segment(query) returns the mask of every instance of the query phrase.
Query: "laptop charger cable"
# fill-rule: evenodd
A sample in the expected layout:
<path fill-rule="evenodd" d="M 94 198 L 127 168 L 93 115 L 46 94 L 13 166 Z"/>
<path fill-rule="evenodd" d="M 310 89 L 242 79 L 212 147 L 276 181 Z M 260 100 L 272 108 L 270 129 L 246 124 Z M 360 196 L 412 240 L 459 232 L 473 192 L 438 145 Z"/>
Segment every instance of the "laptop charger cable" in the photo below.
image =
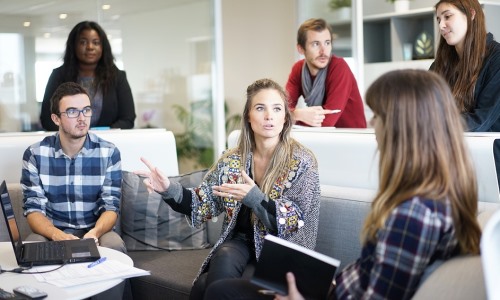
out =
<path fill-rule="evenodd" d="M 26 272 L 24 271 L 28 270 L 32 268 L 32 266 L 26 267 L 20 267 L 10 270 L 5 270 L 0 267 L 0 274 L 8 272 L 12 273 L 27 274 L 39 274 L 51 272 L 57 270 L 61 268 L 68 263 L 66 262 L 64 262 L 64 263 L 57 267 L 53 269 L 44 271 L 28 272 Z"/>

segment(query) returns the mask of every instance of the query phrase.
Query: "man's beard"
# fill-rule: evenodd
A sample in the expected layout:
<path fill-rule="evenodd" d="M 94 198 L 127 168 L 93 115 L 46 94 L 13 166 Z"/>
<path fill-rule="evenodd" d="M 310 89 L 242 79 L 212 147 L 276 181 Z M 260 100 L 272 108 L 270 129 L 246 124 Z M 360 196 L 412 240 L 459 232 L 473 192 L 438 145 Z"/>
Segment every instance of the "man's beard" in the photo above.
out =
<path fill-rule="evenodd" d="M 72 132 L 67 130 L 63 127 L 63 131 L 66 135 L 72 139 L 79 139 L 86 136 L 88 132 L 88 129 L 84 131 L 79 131 L 76 134 Z"/>

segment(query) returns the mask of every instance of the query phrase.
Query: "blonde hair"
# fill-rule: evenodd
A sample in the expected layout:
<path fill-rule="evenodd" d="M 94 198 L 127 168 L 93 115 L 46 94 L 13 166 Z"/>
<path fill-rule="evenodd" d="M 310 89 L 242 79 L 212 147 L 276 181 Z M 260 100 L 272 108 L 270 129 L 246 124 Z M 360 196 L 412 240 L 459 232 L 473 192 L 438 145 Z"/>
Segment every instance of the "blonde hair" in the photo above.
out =
<path fill-rule="evenodd" d="M 292 158 L 294 147 L 303 147 L 290 136 L 292 125 L 292 117 L 288 105 L 287 95 L 283 88 L 277 83 L 270 79 L 260 79 L 248 86 L 246 94 L 246 102 L 242 119 L 241 131 L 238 142 L 236 147 L 226 152 L 221 159 L 233 154 L 237 153 L 241 156 L 242 162 L 241 166 L 244 168 L 246 166 L 249 155 L 256 146 L 254 133 L 249 122 L 249 115 L 251 108 L 253 97 L 262 90 L 269 89 L 277 91 L 283 100 L 283 107 L 285 111 L 285 122 L 279 137 L 279 141 L 275 149 L 270 162 L 265 171 L 260 187 L 265 194 L 269 194 L 278 178 L 288 169 Z"/>
<path fill-rule="evenodd" d="M 366 99 L 367 105 L 373 110 L 375 117 L 380 119 L 383 130 L 377 137 L 380 154 L 378 191 L 362 230 L 362 242 L 374 241 L 378 230 L 382 228 L 391 211 L 398 205 L 414 196 L 419 196 L 439 201 L 450 200 L 454 224 L 461 253 L 479 253 L 480 228 L 476 220 L 477 208 L 477 186 L 475 172 L 463 136 L 463 124 L 450 89 L 444 80 L 437 74 L 421 70 L 399 70 L 387 73 L 378 78 L 367 90 Z"/>

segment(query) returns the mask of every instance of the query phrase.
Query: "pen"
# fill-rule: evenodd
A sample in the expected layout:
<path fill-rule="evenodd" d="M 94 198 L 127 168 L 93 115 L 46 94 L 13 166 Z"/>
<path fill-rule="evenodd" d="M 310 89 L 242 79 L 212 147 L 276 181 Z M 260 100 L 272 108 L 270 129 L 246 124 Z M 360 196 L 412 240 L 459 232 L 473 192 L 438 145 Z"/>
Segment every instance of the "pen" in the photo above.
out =
<path fill-rule="evenodd" d="M 91 268 L 105 261 L 106 259 L 106 257 L 102 257 L 97 260 L 88 265 L 88 268 Z"/>

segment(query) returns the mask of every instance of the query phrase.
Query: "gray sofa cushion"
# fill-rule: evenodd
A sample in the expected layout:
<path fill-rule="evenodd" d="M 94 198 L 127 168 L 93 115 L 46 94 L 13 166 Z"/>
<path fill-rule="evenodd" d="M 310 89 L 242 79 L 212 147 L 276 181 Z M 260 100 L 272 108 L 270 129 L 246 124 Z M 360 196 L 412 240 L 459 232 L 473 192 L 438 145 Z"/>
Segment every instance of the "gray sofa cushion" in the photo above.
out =
<path fill-rule="evenodd" d="M 420 286 L 413 298 L 414 300 L 435 299 L 486 299 L 483 271 L 480 256 L 463 256 L 448 260 L 436 269 Z"/>
<path fill-rule="evenodd" d="M 25 239 L 28 235 L 32 233 L 25 216 L 23 214 L 23 194 L 21 186 L 19 183 L 10 183 L 12 184 L 7 184 L 7 188 L 10 196 L 17 223 L 18 228 L 22 238 Z M 8 239 L 8 234 L 6 231 L 6 235 Z"/>
<path fill-rule="evenodd" d="M 133 294 L 134 299 L 188 299 L 193 281 L 202 263 L 209 253 L 210 249 L 204 249 L 200 250 L 164 251 L 132 251 L 127 254 L 133 259 L 135 267 L 151 271 L 151 276 L 136 277 L 131 279 Z"/>
<path fill-rule="evenodd" d="M 209 247 L 207 239 L 207 231 L 205 227 L 197 228 L 190 227 L 186 219 L 185 215 L 175 212 L 162 200 L 160 195 L 156 193 L 149 193 L 139 176 L 131 172 L 123 171 L 121 217 L 121 227 L 122 237 L 129 251 L 138 250 L 174 250 L 201 249 Z M 186 187 L 197 186 L 203 177 L 206 171 L 205 170 L 171 178 L 172 181 L 178 181 Z"/>
<path fill-rule="evenodd" d="M 343 269 L 346 265 L 356 260 L 361 255 L 360 233 L 364 220 L 370 208 L 372 200 L 375 194 L 374 190 L 355 188 L 351 188 L 321 185 L 321 197 L 319 227 L 315 250 L 324 254 L 338 259 L 341 263 L 339 271 Z"/>

